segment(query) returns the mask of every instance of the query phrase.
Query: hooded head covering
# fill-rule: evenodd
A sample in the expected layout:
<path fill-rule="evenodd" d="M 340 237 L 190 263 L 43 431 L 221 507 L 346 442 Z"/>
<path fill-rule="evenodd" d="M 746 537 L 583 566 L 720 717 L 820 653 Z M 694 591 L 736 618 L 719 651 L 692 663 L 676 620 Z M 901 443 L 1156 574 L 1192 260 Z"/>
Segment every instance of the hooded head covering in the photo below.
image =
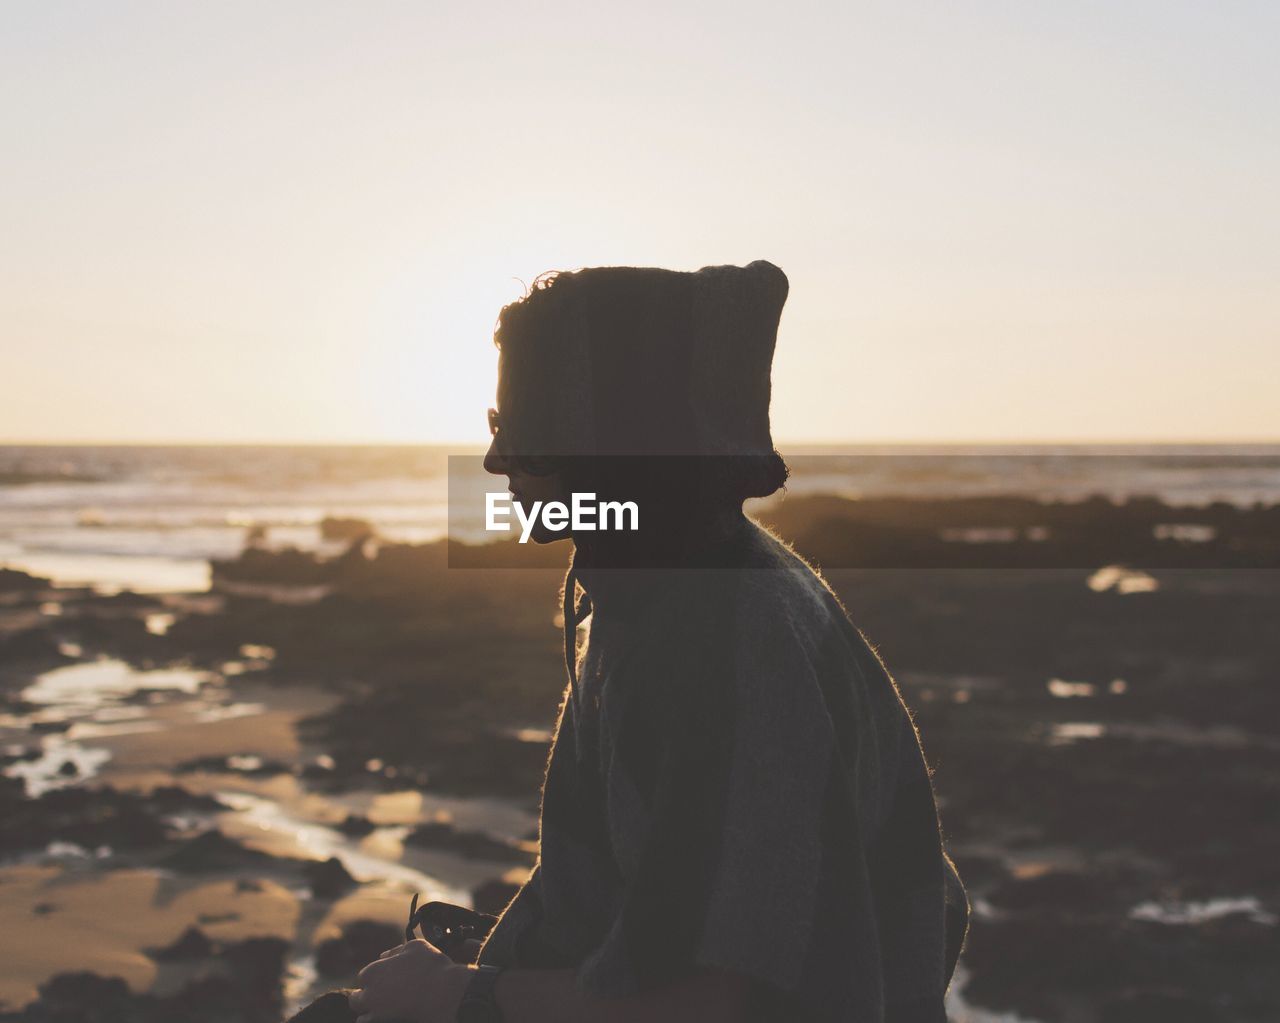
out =
<path fill-rule="evenodd" d="M 710 266 L 691 273 L 644 267 L 601 267 L 557 274 L 502 311 L 495 337 L 501 350 L 498 395 L 503 424 L 519 452 L 546 456 L 675 455 L 776 457 L 769 426 L 770 375 L 779 319 L 790 287 L 783 271 L 770 262 L 757 261 L 745 266 Z"/>

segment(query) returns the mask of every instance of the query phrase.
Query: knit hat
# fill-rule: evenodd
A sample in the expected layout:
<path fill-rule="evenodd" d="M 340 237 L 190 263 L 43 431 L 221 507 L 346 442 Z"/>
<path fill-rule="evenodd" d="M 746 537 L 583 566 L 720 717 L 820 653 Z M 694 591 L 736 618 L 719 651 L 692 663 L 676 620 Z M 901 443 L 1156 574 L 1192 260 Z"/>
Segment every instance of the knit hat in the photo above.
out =
<path fill-rule="evenodd" d="M 635 455 L 775 456 L 769 421 L 771 363 L 779 320 L 790 287 L 784 272 L 762 259 L 745 266 L 710 266 L 691 273 L 644 267 L 599 267 L 557 274 L 502 311 L 495 339 L 501 349 L 498 394 L 502 424 L 519 452 L 540 456 Z"/>

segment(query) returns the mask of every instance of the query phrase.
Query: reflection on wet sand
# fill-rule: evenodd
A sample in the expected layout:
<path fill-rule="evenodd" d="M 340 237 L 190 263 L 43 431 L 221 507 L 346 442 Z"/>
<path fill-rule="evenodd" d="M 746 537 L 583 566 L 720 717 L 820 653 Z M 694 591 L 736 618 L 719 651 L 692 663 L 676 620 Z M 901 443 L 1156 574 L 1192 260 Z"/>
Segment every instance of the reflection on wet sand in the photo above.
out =
<path fill-rule="evenodd" d="M 71 948 L 78 968 L 122 978 L 134 989 L 170 996 L 195 974 L 195 966 L 157 960 L 155 953 L 180 939 L 220 947 L 252 938 L 275 937 L 288 943 L 285 998 L 301 1002 L 323 983 L 315 967 L 315 946 L 338 938 L 344 925 L 362 920 L 401 922 L 410 894 L 468 904 L 471 889 L 494 876 L 494 867 L 447 852 L 406 846 L 404 839 L 415 824 L 454 812 L 477 825 L 526 833 L 536 820 L 528 809 L 492 800 L 431 800 L 419 792 L 331 793 L 312 791 L 293 769 L 308 755 L 295 736 L 298 720 L 333 706 L 334 699 L 309 688 L 242 682 L 232 687 L 216 672 L 187 669 L 137 670 L 117 659 L 105 658 L 41 672 L 20 694 L 21 707 L 3 718 L 4 741 L 26 740 L 32 728 L 56 721 L 62 730 L 41 736 L 38 747 L 4 768 L 33 797 L 61 788 L 93 782 L 142 793 L 177 784 L 194 795 L 216 797 L 215 811 L 169 817 L 177 832 L 197 832 L 206 824 L 239 845 L 285 862 L 337 860 L 360 886 L 335 899 L 314 900 L 285 869 L 276 879 L 247 879 L 241 869 L 220 880 L 177 874 L 163 867 L 123 867 L 121 854 L 106 844 L 92 850 L 57 840 L 28 863 L 0 868 L 6 898 L 0 901 L 0 925 L 10 934 L 22 929 L 32 938 L 0 964 L 0 1002 L 19 1006 L 35 998 L 38 984 L 66 967 Z M 370 821 L 370 831 L 358 837 L 343 832 L 352 816 Z M 260 658 L 264 648 L 251 646 L 246 654 Z M 223 770 L 209 770 L 220 758 Z"/>

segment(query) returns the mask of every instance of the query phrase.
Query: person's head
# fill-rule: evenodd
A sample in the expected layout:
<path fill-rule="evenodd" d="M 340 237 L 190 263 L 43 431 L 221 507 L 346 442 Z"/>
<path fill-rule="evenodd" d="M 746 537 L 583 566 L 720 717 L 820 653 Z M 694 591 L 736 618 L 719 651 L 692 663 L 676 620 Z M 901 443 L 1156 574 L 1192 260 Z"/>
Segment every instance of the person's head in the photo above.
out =
<path fill-rule="evenodd" d="M 702 523 L 740 507 L 745 498 L 770 495 L 786 482 L 786 465 L 773 448 L 768 419 L 770 365 L 788 282 L 774 265 L 758 261 L 746 267 L 709 267 L 695 273 L 631 267 L 595 268 L 540 276 L 524 298 L 503 308 L 493 337 L 500 351 L 496 412 L 491 410 L 492 443 L 484 465 L 489 472 L 508 476 L 511 491 L 525 501 L 567 501 L 572 493 L 595 493 L 600 500 L 630 500 L 640 504 L 643 537 L 576 537 L 577 542 L 629 550 L 643 561 L 661 547 L 673 551 L 695 540 Z M 565 533 L 536 529 L 532 538 L 541 543 L 563 538 Z"/>

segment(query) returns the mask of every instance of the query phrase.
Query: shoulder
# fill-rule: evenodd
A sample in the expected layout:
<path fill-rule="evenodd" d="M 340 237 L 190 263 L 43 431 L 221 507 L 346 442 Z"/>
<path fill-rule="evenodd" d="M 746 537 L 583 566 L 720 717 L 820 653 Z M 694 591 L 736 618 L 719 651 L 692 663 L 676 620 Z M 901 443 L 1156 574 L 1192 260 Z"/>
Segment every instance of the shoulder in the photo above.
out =
<path fill-rule="evenodd" d="M 859 639 L 837 598 L 818 573 L 785 543 L 755 523 L 750 523 L 720 567 L 693 571 L 683 578 L 661 641 L 648 646 L 645 664 L 665 680 L 648 694 L 725 701 L 732 696 L 742 710 L 759 709 L 785 700 L 820 713 L 821 694 L 820 675 L 847 673 L 850 643 Z"/>
<path fill-rule="evenodd" d="M 849 625 L 847 616 L 838 598 L 817 570 L 777 536 L 758 524 L 751 521 L 745 540 L 742 564 L 733 576 L 732 597 L 740 624 L 748 627 L 770 623 L 785 623 L 803 638 L 811 638 L 841 624 Z"/>

